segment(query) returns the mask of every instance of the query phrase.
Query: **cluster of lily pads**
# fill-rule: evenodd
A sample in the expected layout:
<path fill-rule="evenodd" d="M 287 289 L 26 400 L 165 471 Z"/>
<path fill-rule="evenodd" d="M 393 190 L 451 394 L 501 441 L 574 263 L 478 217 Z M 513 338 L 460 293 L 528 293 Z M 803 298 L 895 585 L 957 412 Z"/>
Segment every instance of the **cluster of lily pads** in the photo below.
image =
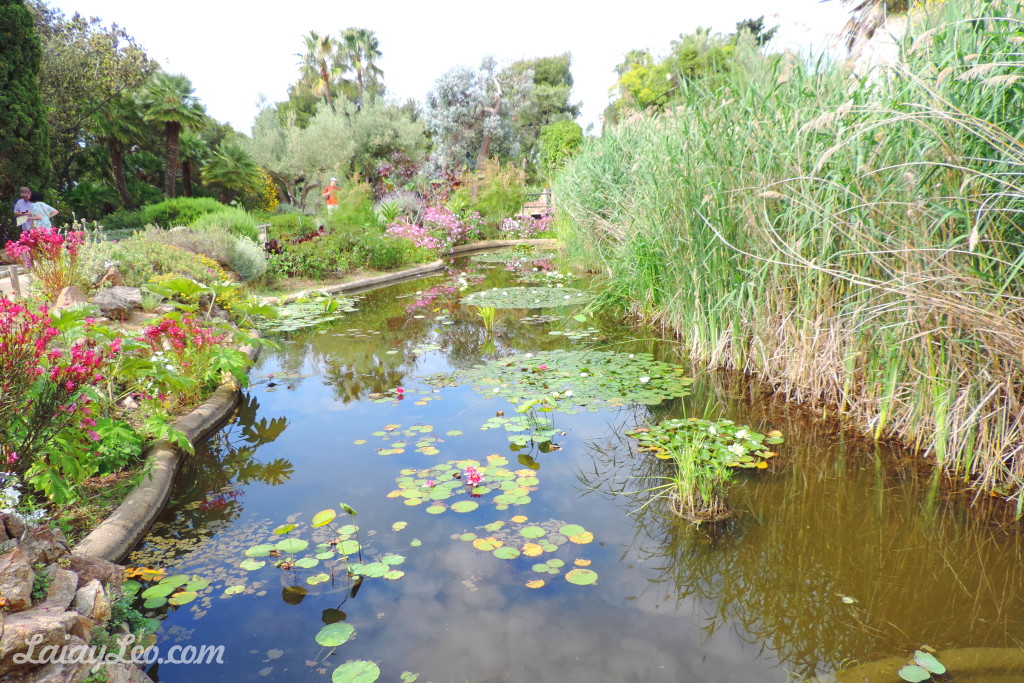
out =
<path fill-rule="evenodd" d="M 558 432 L 552 420 L 544 419 L 532 414 L 522 414 L 510 417 L 497 416 L 489 418 L 480 429 L 485 430 L 501 428 L 509 432 L 527 432 L 516 434 L 509 434 L 508 439 L 510 443 L 520 446 L 525 446 L 532 442 L 538 444 L 549 443 Z"/>
<path fill-rule="evenodd" d="M 474 263 L 493 264 L 503 264 L 518 261 L 538 261 L 552 259 L 558 254 L 552 251 L 542 251 L 531 248 L 527 248 L 521 249 L 517 248 L 515 249 L 478 254 L 470 257 L 470 261 Z"/>
<path fill-rule="evenodd" d="M 638 439 L 641 452 L 649 452 L 662 459 L 669 459 L 682 448 L 698 442 L 707 455 L 730 467 L 763 469 L 768 467 L 767 461 L 777 455 L 770 447 L 784 442 L 781 432 L 775 431 L 761 434 L 744 425 L 738 425 L 730 420 L 713 420 L 690 418 L 665 420 L 655 425 L 626 431 L 626 435 Z"/>
<path fill-rule="evenodd" d="M 595 413 L 603 406 L 619 406 L 631 403 L 655 405 L 667 400 L 687 396 L 692 380 L 684 377 L 683 367 L 655 360 L 651 354 L 628 354 L 598 350 L 557 350 L 544 352 L 513 355 L 452 373 L 428 377 L 426 381 L 435 386 L 447 386 L 460 381 L 469 381 L 475 390 L 487 396 L 500 396 L 517 405 L 542 396 L 555 400 L 558 411 L 569 414 L 577 412 L 572 406 L 586 407 Z"/>
<path fill-rule="evenodd" d="M 488 533 L 484 536 L 471 532 L 453 535 L 454 539 L 469 542 L 479 551 L 492 553 L 497 559 L 514 560 L 521 557 L 535 559 L 546 553 L 553 553 L 566 544 L 585 545 L 594 541 L 593 534 L 578 524 L 564 524 L 554 520 L 541 524 L 527 524 L 529 518 L 518 514 L 507 521 L 499 520 L 478 528 Z M 590 560 L 579 558 L 574 561 L 575 568 L 565 574 L 566 581 L 578 585 L 589 585 L 595 583 L 598 577 L 596 572 L 586 568 L 591 564 Z M 544 561 L 534 561 L 530 569 L 537 574 L 559 575 L 566 564 L 565 560 L 551 558 Z M 528 588 L 539 588 L 546 584 L 545 579 L 538 578 L 525 582 Z"/>
<path fill-rule="evenodd" d="M 294 331 L 323 324 L 343 318 L 346 313 L 352 313 L 356 311 L 355 305 L 356 299 L 340 295 L 336 296 L 322 295 L 298 300 L 292 303 L 276 307 L 277 317 L 254 316 L 255 323 L 260 330 L 267 333 L 280 333 Z"/>
<path fill-rule="evenodd" d="M 415 398 L 414 404 L 422 406 L 433 400 L 441 400 L 438 389 L 436 388 L 421 389 L 400 387 L 395 387 L 383 392 L 376 392 L 368 394 L 368 398 L 375 403 L 390 403 L 395 406 L 399 402 L 409 398 Z"/>
<path fill-rule="evenodd" d="M 437 446 L 445 441 L 442 438 L 432 434 L 434 427 L 430 425 L 413 425 L 403 429 L 401 424 L 388 424 L 381 430 L 373 432 L 372 436 L 381 438 L 387 445 L 387 447 L 377 449 L 377 453 L 383 455 L 402 454 L 408 447 L 410 442 L 414 443 L 416 451 L 429 456 L 436 455 L 440 452 Z M 448 430 L 445 436 L 454 437 L 464 434 L 459 430 Z M 353 442 L 356 446 L 368 443 L 366 439 L 358 439 Z"/>
<path fill-rule="evenodd" d="M 396 480 L 397 488 L 387 495 L 393 498 L 403 497 L 405 505 L 414 506 L 429 503 L 424 510 L 429 514 L 440 514 L 449 510 L 459 513 L 472 512 L 480 506 L 478 500 L 495 493 L 491 500 L 499 511 L 514 505 L 525 505 L 532 501 L 530 494 L 540 484 L 534 470 L 526 469 L 512 471 L 507 468 L 509 461 L 500 455 L 494 454 L 487 457 L 486 464 L 474 459 L 452 460 L 424 469 L 407 468 L 401 470 Z"/>
<path fill-rule="evenodd" d="M 579 280 L 579 276 L 570 272 L 561 272 L 557 270 L 544 270 L 536 267 L 532 269 L 517 274 L 517 279 L 521 282 L 527 284 L 562 284 L 573 283 Z"/>
<path fill-rule="evenodd" d="M 933 675 L 941 675 L 946 673 L 947 669 L 933 654 L 920 650 L 915 650 L 912 662 L 900 668 L 898 674 L 902 680 L 912 683 L 922 683 L 926 681 L 932 680 Z"/>
<path fill-rule="evenodd" d="M 517 308 L 545 308 L 581 304 L 589 301 L 594 297 L 590 292 L 573 288 L 548 286 L 544 287 L 518 287 L 496 288 L 474 292 L 463 297 L 463 304 L 500 309 Z"/>
<path fill-rule="evenodd" d="M 147 609 L 157 609 L 166 605 L 179 606 L 189 604 L 199 597 L 199 594 L 209 588 L 211 582 L 194 575 L 177 574 L 169 576 L 158 576 L 150 577 L 159 580 L 144 588 L 141 582 L 133 580 L 125 581 L 122 587 L 123 592 L 126 597 L 134 597 L 138 595 L 144 600 L 143 607 Z"/>
<path fill-rule="evenodd" d="M 554 330 L 547 332 L 551 336 L 562 336 L 573 341 L 597 341 L 604 338 L 602 331 L 596 328 L 584 328 L 586 329 L 568 330 Z"/>

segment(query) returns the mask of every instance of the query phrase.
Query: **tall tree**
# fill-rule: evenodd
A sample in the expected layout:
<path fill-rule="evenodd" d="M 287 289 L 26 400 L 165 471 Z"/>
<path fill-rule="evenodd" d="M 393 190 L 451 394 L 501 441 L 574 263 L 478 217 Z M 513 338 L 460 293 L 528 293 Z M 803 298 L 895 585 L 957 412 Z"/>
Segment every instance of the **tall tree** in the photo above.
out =
<path fill-rule="evenodd" d="M 227 140 L 219 145 L 204 163 L 202 169 L 202 176 L 205 184 L 219 184 L 228 190 L 232 194 L 255 187 L 262 181 L 263 177 L 259 167 L 248 152 L 239 144 L 233 141 Z"/>
<path fill-rule="evenodd" d="M 516 61 L 507 68 L 508 75 L 502 77 L 511 82 L 515 82 L 514 76 L 532 74 L 532 88 L 514 117 L 515 135 L 519 149 L 521 166 L 525 170 L 539 161 L 539 138 L 543 129 L 554 122 L 574 120 L 580 114 L 580 105 L 569 102 L 573 81 L 571 70 L 571 54 L 564 53 L 555 56 Z"/>
<path fill-rule="evenodd" d="M 176 177 L 178 169 L 179 139 L 181 131 L 184 126 L 198 127 L 206 118 L 205 111 L 194 94 L 192 84 L 186 76 L 160 72 L 154 76 L 142 94 L 141 100 L 145 108 L 145 119 L 165 124 L 165 193 L 170 199 L 176 196 Z"/>
<path fill-rule="evenodd" d="M 197 133 L 187 130 L 182 132 L 179 141 L 179 151 L 182 173 L 182 195 L 188 197 L 193 196 L 193 185 L 194 171 L 201 168 L 210 153 L 210 145 Z"/>
<path fill-rule="evenodd" d="M 323 98 L 333 112 L 335 108 L 332 91 L 336 83 L 342 82 L 343 69 L 339 63 L 338 46 L 336 41 L 328 35 L 320 35 L 314 31 L 310 31 L 309 35 L 304 37 L 305 51 L 299 54 L 303 80 L 314 94 Z"/>
<path fill-rule="evenodd" d="M 736 26 L 737 30 L 735 34 L 738 38 L 741 33 L 745 32 L 749 33 L 756 44 L 760 47 L 764 47 L 777 33 L 778 27 L 766 28 L 764 22 L 764 17 L 763 15 L 756 19 L 747 19 L 737 23 Z"/>
<path fill-rule="evenodd" d="M 50 169 L 48 150 L 48 126 L 40 97 L 39 76 L 41 57 L 40 43 L 35 31 L 33 16 L 23 0 L 0 0 L 0 197 L 12 198 L 18 185 L 28 185 L 40 188 L 49 185 Z"/>
<path fill-rule="evenodd" d="M 144 125 L 136 102 L 126 97 L 116 97 L 92 114 L 90 128 L 98 141 L 106 143 L 111 171 L 115 186 L 124 208 L 134 208 L 132 199 L 128 191 L 125 170 L 124 156 L 127 146 L 139 140 L 144 134 Z"/>
<path fill-rule="evenodd" d="M 69 18 L 59 10 L 48 7 L 43 0 L 30 0 L 29 6 L 32 11 L 43 52 L 40 74 L 40 90 L 50 128 L 50 155 L 58 186 L 65 189 L 70 186 L 76 158 L 86 149 L 92 116 L 114 98 L 137 90 L 157 68 L 131 36 L 116 25 L 105 26 L 99 18 L 86 18 L 76 14 Z"/>
<path fill-rule="evenodd" d="M 359 28 L 349 28 L 342 33 L 340 42 L 341 50 L 341 57 L 349 68 L 355 71 L 357 90 L 356 111 L 361 111 L 363 107 L 364 95 L 369 83 L 378 84 L 383 73 L 376 65 L 375 60 L 379 59 L 382 55 L 379 49 L 379 42 L 373 32 L 367 29 Z"/>

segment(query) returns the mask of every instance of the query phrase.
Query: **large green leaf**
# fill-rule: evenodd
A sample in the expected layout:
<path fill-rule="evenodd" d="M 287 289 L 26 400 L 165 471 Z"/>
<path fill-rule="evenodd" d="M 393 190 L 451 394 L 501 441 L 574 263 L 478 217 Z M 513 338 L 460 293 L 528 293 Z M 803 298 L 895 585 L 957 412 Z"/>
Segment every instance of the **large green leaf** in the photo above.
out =
<path fill-rule="evenodd" d="M 373 662 L 364 660 L 356 660 L 354 661 L 349 661 L 337 668 L 332 674 L 332 683 L 372 683 L 378 679 L 380 675 L 379 667 Z"/>
<path fill-rule="evenodd" d="M 355 632 L 355 628 L 346 622 L 336 622 L 325 626 L 316 634 L 315 641 L 319 644 L 325 647 L 336 647 L 341 645 L 348 641 Z"/>

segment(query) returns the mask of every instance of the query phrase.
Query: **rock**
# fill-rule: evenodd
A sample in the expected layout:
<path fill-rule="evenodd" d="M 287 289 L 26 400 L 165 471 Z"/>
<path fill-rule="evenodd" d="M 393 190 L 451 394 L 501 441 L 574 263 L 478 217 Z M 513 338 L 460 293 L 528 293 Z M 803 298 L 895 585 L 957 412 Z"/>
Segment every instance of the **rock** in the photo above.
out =
<path fill-rule="evenodd" d="M 96 284 L 97 290 L 107 286 L 114 287 L 118 287 L 123 286 L 123 279 L 117 267 L 112 264 Z"/>
<path fill-rule="evenodd" d="M 8 611 L 16 612 L 28 609 L 31 605 L 31 594 L 35 576 L 30 558 L 21 546 L 16 547 L 0 556 L 0 607 Z"/>
<path fill-rule="evenodd" d="M 109 619 L 111 615 L 111 608 L 100 581 L 92 580 L 77 590 L 72 605 L 73 609 L 95 622 L 103 622 Z"/>
<path fill-rule="evenodd" d="M 67 554 L 68 543 L 63 533 L 58 530 L 40 526 L 32 528 L 24 537 L 21 542 L 21 546 L 25 551 L 33 564 L 37 562 L 48 564 L 55 562 Z"/>
<path fill-rule="evenodd" d="M 145 675 L 141 669 L 137 666 L 129 663 L 122 663 L 120 664 L 110 664 L 106 667 L 107 679 L 107 683 L 152 683 L 152 679 Z"/>
<path fill-rule="evenodd" d="M 141 309 L 142 303 L 141 289 L 119 286 L 98 291 L 90 301 L 98 306 L 105 317 L 116 320 L 125 320 L 133 309 Z"/>
<path fill-rule="evenodd" d="M 37 657 L 40 649 L 48 645 L 61 646 L 69 642 L 72 635 L 88 643 L 91 636 L 92 622 L 77 612 L 71 611 L 49 611 L 38 607 L 25 611 L 6 615 L 4 619 L 4 627 L 0 642 L 0 678 L 15 671 L 24 672 L 34 667 L 31 663 L 14 663 L 14 657 L 19 653 L 26 653 L 30 655 L 30 646 Z"/>
<path fill-rule="evenodd" d="M 36 607 L 53 611 L 63 611 L 68 609 L 75 597 L 78 583 L 78 577 L 74 572 L 64 569 L 56 564 L 51 564 L 43 572 L 50 580 L 45 599 Z"/>
<path fill-rule="evenodd" d="M 67 662 L 54 662 L 40 666 L 15 679 L 25 683 L 64 683 L 74 681 L 81 681 L 87 678 L 92 665 L 87 661 L 79 661 L 79 659 L 86 660 L 92 655 L 88 644 L 82 639 L 73 636 L 64 642 Z M 37 653 L 40 648 L 36 648 Z"/>
<path fill-rule="evenodd" d="M 5 513 L 0 513 L 0 527 L 3 527 L 7 539 L 0 539 L 0 543 L 3 540 L 19 538 L 25 533 L 26 527 L 24 521 L 20 515 Z"/>
<path fill-rule="evenodd" d="M 124 581 L 124 567 L 102 559 L 71 554 L 69 569 L 78 575 L 78 588 L 82 587 L 93 580 L 97 580 L 108 588 L 120 588 Z"/>
<path fill-rule="evenodd" d="M 87 299 L 81 289 L 75 286 L 64 287 L 59 294 L 55 303 L 55 307 L 59 309 L 65 309 L 80 304 L 87 303 Z"/>

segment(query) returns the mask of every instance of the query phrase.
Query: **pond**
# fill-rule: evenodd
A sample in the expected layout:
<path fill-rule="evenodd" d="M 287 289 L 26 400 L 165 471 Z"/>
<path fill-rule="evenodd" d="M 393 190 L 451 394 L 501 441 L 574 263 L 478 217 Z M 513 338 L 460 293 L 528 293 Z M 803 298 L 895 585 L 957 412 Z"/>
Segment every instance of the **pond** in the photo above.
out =
<path fill-rule="evenodd" d="M 699 374 L 686 398 L 671 395 L 679 376 L 645 358 L 680 364 L 674 345 L 621 322 L 580 315 L 575 281 L 537 272 L 531 261 L 462 264 L 487 276 L 482 283 L 469 278 L 462 304 L 440 276 L 368 292 L 336 321 L 272 336 L 280 347 L 263 351 L 236 417 L 188 461 L 162 519 L 126 563 L 194 579 L 191 596 L 142 610 L 161 621 L 158 645 L 224 645 L 223 664 L 155 664 L 146 670 L 157 681 L 327 681 L 347 662 L 374 662 L 383 681 L 797 681 L 918 649 L 1017 648 L 1024 638 L 1024 566 L 1020 534 L 972 518 L 965 500 L 897 451 L 850 439 L 828 422 L 809 418 L 737 375 Z M 730 495 L 735 517 L 715 527 L 693 527 L 642 491 L 660 483 L 665 463 L 644 453 L 623 433 L 649 421 L 688 416 L 726 417 L 761 431 L 780 429 L 787 438 L 769 469 L 743 471 Z M 665 371 L 664 399 L 615 400 L 616 388 L 585 406 L 561 396 L 561 409 L 517 432 L 504 420 L 520 417 L 504 388 L 474 367 L 501 358 L 549 358 L 562 349 L 605 356 L 626 375 Z M 507 287 L 565 285 L 543 293 L 557 307 L 495 309 L 493 322 L 465 302 L 470 293 Z M 504 304 L 501 290 L 473 297 L 479 305 Z M 537 304 L 534 292 L 512 293 L 512 303 Z M 354 582 L 345 570 L 345 553 L 365 577 Z M 509 373 L 499 362 L 489 374 Z"/>

